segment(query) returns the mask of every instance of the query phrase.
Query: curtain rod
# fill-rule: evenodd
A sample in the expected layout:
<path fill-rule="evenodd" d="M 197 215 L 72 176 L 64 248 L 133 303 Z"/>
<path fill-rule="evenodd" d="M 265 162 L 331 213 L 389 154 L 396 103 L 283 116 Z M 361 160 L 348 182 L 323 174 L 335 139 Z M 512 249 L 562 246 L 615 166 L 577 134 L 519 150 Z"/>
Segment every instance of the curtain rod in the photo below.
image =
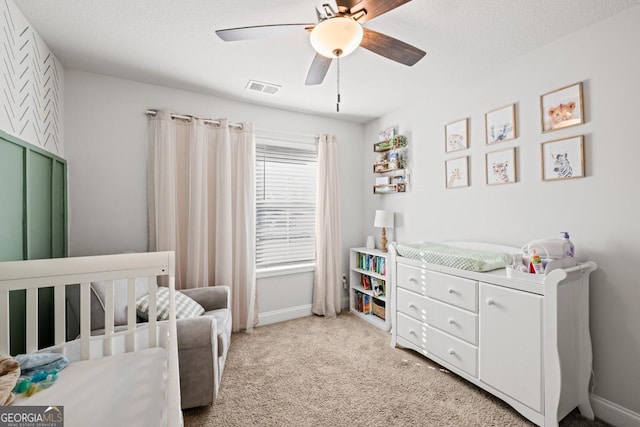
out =
<path fill-rule="evenodd" d="M 173 119 L 181 119 L 190 121 L 195 118 L 198 119 L 197 117 L 185 115 L 172 114 L 169 116 Z M 201 119 L 205 123 L 209 123 L 214 124 L 220 126 L 221 124 L 220 120 L 207 119 Z M 148 116 L 156 116 L 158 111 L 149 109 L 144 113 Z M 229 127 L 237 128 L 242 130 L 244 125 L 236 123 L 229 123 Z"/>

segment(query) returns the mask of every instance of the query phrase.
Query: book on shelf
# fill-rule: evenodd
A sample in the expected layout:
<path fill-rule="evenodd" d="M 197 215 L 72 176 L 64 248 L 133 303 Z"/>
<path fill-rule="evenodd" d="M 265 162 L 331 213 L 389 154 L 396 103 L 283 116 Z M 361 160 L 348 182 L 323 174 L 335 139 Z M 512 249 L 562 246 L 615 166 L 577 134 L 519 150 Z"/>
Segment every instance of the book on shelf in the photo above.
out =
<path fill-rule="evenodd" d="M 386 261 L 384 257 L 369 254 L 359 253 L 358 252 L 356 262 L 356 267 L 362 270 L 371 271 L 382 275 L 386 275 Z"/>
<path fill-rule="evenodd" d="M 381 279 L 373 278 L 371 280 L 371 285 L 374 297 L 380 297 L 385 296 L 386 292 L 386 290 L 385 281 Z"/>
<path fill-rule="evenodd" d="M 356 290 L 354 290 L 354 307 L 358 312 L 362 312 L 363 308 L 363 293 Z"/>
<path fill-rule="evenodd" d="M 365 290 L 372 290 L 372 279 L 371 277 L 364 274 L 362 274 L 361 277 L 361 283 Z"/>
<path fill-rule="evenodd" d="M 360 313 L 369 314 L 372 312 L 372 297 L 369 295 L 356 290 L 354 290 L 354 309 Z"/>
<path fill-rule="evenodd" d="M 372 309 L 372 307 L 371 296 L 367 294 L 363 294 L 363 308 L 362 312 L 366 314 L 370 314 Z"/>

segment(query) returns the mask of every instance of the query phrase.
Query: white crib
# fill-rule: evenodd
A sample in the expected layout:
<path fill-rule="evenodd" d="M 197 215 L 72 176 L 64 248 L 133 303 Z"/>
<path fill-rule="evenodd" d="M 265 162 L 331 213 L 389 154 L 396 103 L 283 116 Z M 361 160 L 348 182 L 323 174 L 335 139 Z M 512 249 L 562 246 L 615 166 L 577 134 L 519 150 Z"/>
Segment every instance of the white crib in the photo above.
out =
<path fill-rule="evenodd" d="M 110 426 L 115 425 L 140 426 L 182 426 L 175 314 L 174 252 L 157 252 L 10 262 L 0 263 L 0 354 L 9 354 L 11 324 L 10 319 L 9 291 L 26 290 L 26 353 L 38 351 L 38 289 L 54 287 L 54 346 L 39 350 L 64 353 L 71 363 L 60 372 L 56 384 L 29 397 L 19 395 L 13 405 L 46 406 L 63 406 L 66 425 Z M 65 288 L 73 284 L 80 284 L 80 338 L 65 342 Z M 91 294 L 90 283 L 97 281 L 108 281 L 105 302 L 105 331 L 103 335 L 91 336 Z M 114 325 L 114 280 L 126 279 L 128 300 L 127 324 L 125 329 L 116 332 Z M 135 297 L 135 278 L 149 277 L 150 322 L 136 325 Z M 163 322 L 156 321 L 156 284 L 160 276 L 167 276 L 170 296 L 170 320 Z"/>

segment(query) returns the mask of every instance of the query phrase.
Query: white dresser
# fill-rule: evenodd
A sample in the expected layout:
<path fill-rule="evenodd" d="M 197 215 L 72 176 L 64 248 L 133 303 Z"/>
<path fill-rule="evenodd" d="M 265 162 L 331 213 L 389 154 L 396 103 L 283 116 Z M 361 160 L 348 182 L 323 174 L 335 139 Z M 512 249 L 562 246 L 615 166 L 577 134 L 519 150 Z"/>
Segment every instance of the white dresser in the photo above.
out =
<path fill-rule="evenodd" d="M 391 291 L 392 347 L 398 345 L 415 350 L 505 401 L 524 416 L 538 425 L 557 426 L 559 421 L 577 406 L 586 418 L 593 419 L 588 392 L 592 359 L 588 320 L 588 292 L 589 274 L 598 267 L 591 261 L 571 268 L 554 270 L 544 277 L 544 283 L 506 277 L 504 269 L 481 273 L 428 264 L 398 256 L 393 245 L 391 249 Z"/>

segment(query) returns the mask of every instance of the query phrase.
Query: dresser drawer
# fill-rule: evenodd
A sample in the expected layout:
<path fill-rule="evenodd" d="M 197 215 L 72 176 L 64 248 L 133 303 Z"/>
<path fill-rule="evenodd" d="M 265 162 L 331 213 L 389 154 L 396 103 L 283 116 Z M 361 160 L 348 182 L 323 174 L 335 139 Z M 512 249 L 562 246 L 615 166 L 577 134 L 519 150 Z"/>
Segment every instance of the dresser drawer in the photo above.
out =
<path fill-rule="evenodd" d="M 397 287 L 407 289 L 426 296 L 427 292 L 426 288 L 427 284 L 426 276 L 427 270 L 402 264 L 397 264 Z"/>
<path fill-rule="evenodd" d="M 477 347 L 473 346 L 429 326 L 426 326 L 426 339 L 428 343 L 427 351 L 445 361 L 471 375 L 477 378 Z"/>
<path fill-rule="evenodd" d="M 478 342 L 478 315 L 437 301 L 432 299 L 426 298 L 425 318 L 428 324 L 438 329 L 477 346 Z M 398 298 L 400 297 L 400 293 L 398 293 Z"/>
<path fill-rule="evenodd" d="M 429 300 L 428 298 L 410 291 L 398 287 L 397 292 L 397 311 L 405 314 L 421 322 L 426 322 L 428 313 L 427 309 Z"/>
<path fill-rule="evenodd" d="M 425 280 L 427 284 L 426 288 L 427 294 L 430 297 L 467 310 L 478 313 L 477 304 L 478 282 L 476 281 L 429 271 L 425 271 Z"/>
<path fill-rule="evenodd" d="M 409 341 L 425 351 L 427 350 L 427 326 L 420 322 L 401 313 L 397 313 L 397 321 L 395 326 L 397 329 L 397 336 Z"/>

